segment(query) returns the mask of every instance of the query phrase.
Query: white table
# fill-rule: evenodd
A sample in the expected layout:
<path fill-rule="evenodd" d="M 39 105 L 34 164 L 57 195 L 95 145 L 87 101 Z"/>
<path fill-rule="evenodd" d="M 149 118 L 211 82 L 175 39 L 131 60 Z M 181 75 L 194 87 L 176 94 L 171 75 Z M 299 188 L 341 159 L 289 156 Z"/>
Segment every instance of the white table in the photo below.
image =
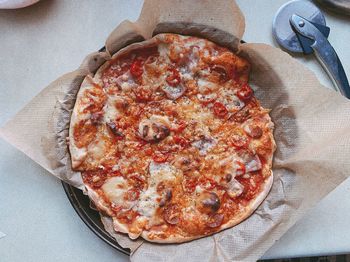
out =
<path fill-rule="evenodd" d="M 61 0 L 42 0 L 39 4 L 20 10 L 4 10 L 0 12 L 0 127 L 48 84 L 63 73 L 73 70 L 79 65 L 85 55 L 100 48 L 109 32 L 124 19 L 136 20 L 140 12 L 142 1 L 92 0 L 77 1 Z M 78 217 L 70 204 L 59 181 L 53 177 L 23 154 L 10 145 L 0 139 L 0 230 L 8 236 L 0 239 L 0 261 L 105 261 L 127 261 L 128 257 L 119 253 L 95 236 Z M 350 180 L 347 180 L 313 209 L 271 248 L 266 254 L 265 258 L 278 257 L 318 255 L 350 252 L 350 229 L 348 225 L 350 218 Z M 264 1 L 256 0 L 238 0 L 239 4 L 246 16 L 246 32 L 243 39 L 248 42 L 263 42 L 275 45 L 271 33 L 271 22 L 275 12 L 285 0 Z M 330 40 L 341 58 L 346 72 L 350 75 L 350 50 L 348 46 L 350 41 L 350 19 L 326 13 L 326 19 L 331 28 Z M 321 68 L 312 57 L 308 58 L 297 58 L 311 68 L 326 86 L 332 85 Z"/>

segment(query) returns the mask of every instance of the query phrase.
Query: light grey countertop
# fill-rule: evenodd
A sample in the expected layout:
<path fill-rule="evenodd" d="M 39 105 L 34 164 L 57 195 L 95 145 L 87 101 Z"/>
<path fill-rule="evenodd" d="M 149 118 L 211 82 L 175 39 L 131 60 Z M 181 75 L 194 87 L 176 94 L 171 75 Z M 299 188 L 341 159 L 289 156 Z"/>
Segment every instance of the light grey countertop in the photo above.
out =
<path fill-rule="evenodd" d="M 141 11 L 142 0 L 129 1 L 107 0 L 102 1 L 90 0 L 71 1 L 67 0 L 43 0 L 34 6 L 19 10 L 0 10 L 0 127 L 18 111 L 48 84 L 62 74 L 74 70 L 88 53 L 95 51 L 102 47 L 108 34 L 124 19 L 135 20 Z M 9 144 L 0 139 L 0 231 L 7 235 L 0 239 L 0 261 L 105 261 L 127 261 L 128 257 L 118 252 L 106 244 L 91 232 L 75 213 L 68 200 L 59 181 Z M 266 253 L 265 257 L 282 257 L 342 253 L 350 253 L 350 228 L 347 223 L 350 219 L 350 180 L 348 179 L 316 206 Z M 272 17 L 285 0 L 237 0 L 246 18 L 246 32 L 243 39 L 248 42 L 262 42 L 275 45 L 271 33 Z M 330 40 L 342 61 L 346 72 L 350 75 L 350 18 L 326 13 L 326 19 L 331 29 Z M 331 82 L 313 57 L 306 58 L 300 57 L 298 59 L 312 69 L 326 86 L 331 86 Z"/>

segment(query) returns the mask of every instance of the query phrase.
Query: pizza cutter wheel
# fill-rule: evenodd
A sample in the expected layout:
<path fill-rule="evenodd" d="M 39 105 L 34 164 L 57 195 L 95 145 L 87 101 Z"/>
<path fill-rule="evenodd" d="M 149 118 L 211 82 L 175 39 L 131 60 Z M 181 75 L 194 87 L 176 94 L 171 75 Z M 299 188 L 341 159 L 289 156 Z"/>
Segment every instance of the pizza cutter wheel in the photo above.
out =
<path fill-rule="evenodd" d="M 293 0 L 283 5 L 278 11 L 273 21 L 273 33 L 278 43 L 284 48 L 292 52 L 308 54 L 314 53 L 325 70 L 333 81 L 336 90 L 341 92 L 345 97 L 350 98 L 350 88 L 348 80 L 340 60 L 335 51 L 327 39 L 330 32 L 330 28 L 326 26 L 326 22 L 324 16 L 321 12 L 311 1 L 303 0 Z"/>

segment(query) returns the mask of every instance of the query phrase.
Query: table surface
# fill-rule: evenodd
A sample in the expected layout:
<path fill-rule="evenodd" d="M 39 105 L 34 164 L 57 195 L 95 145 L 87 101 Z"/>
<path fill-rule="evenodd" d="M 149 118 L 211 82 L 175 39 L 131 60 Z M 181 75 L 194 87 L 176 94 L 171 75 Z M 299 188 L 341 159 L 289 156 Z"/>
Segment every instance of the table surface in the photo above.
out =
<path fill-rule="evenodd" d="M 59 76 L 78 67 L 85 55 L 99 49 L 110 32 L 124 19 L 136 20 L 143 4 L 140 0 L 129 1 L 115 0 L 95 1 L 43 0 L 34 6 L 19 10 L 0 10 L 0 127 L 18 111 L 48 84 Z M 127 261 L 128 257 L 118 252 L 106 244 L 91 232 L 75 213 L 68 200 L 59 181 L 15 148 L 0 139 L 0 190 L 1 194 L 0 209 L 0 231 L 7 235 L 0 239 L 0 261 L 7 261 L 98 261 Z M 343 253 L 350 253 L 350 229 L 348 225 L 350 218 L 350 180 L 348 179 L 310 211 L 307 215 L 285 234 L 264 256 L 265 258 Z M 275 12 L 286 0 L 263 1 L 255 0 L 237 0 L 246 18 L 246 29 L 244 40 L 248 42 L 262 42 L 275 45 L 271 32 L 271 24 Z M 350 41 L 349 18 L 336 15 L 326 12 L 327 23 L 331 28 L 330 40 L 342 60 L 346 72 L 350 75 L 350 50 L 348 46 Z M 329 87 L 333 86 L 326 75 L 313 56 L 307 58 L 299 56 L 298 59 L 316 73 L 322 83 Z"/>

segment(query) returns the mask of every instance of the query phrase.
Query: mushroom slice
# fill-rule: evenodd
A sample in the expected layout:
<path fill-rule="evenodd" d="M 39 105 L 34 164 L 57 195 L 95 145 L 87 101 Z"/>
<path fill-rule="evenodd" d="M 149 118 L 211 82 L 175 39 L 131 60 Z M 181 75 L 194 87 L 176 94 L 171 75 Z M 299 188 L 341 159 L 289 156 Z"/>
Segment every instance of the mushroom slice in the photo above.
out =
<path fill-rule="evenodd" d="M 203 213 L 213 213 L 219 210 L 220 206 L 220 200 L 217 194 L 213 192 L 209 192 L 205 191 L 206 192 L 202 192 L 197 199 L 196 204 L 198 210 Z"/>
<path fill-rule="evenodd" d="M 249 159 L 250 160 L 246 162 L 246 172 L 251 172 L 260 170 L 262 168 L 262 164 L 259 157 L 256 154 L 255 156 Z"/>
<path fill-rule="evenodd" d="M 239 183 L 236 179 L 232 178 L 227 184 L 227 191 L 228 195 L 232 198 L 236 197 L 242 194 L 244 189 L 243 185 Z"/>
<path fill-rule="evenodd" d="M 179 85 L 173 86 L 166 84 L 162 87 L 162 89 L 168 98 L 172 100 L 175 100 L 182 96 L 185 93 L 186 89 L 181 83 Z"/>
<path fill-rule="evenodd" d="M 138 136 L 144 140 L 150 142 L 158 142 L 164 139 L 170 134 L 170 130 L 169 125 L 167 120 L 162 117 L 160 117 L 152 116 L 151 118 L 142 120 L 139 124 L 138 132 Z"/>
<path fill-rule="evenodd" d="M 246 172 L 252 172 L 260 170 L 262 168 L 262 164 L 258 155 L 252 153 L 247 151 L 241 151 L 240 153 L 239 151 L 239 156 L 242 160 L 244 163 Z"/>
<path fill-rule="evenodd" d="M 159 206 L 162 207 L 166 205 L 166 203 L 170 202 L 170 201 L 172 198 L 172 189 L 170 188 L 166 189 L 165 189 L 162 195 L 162 198 L 159 203 Z"/>

